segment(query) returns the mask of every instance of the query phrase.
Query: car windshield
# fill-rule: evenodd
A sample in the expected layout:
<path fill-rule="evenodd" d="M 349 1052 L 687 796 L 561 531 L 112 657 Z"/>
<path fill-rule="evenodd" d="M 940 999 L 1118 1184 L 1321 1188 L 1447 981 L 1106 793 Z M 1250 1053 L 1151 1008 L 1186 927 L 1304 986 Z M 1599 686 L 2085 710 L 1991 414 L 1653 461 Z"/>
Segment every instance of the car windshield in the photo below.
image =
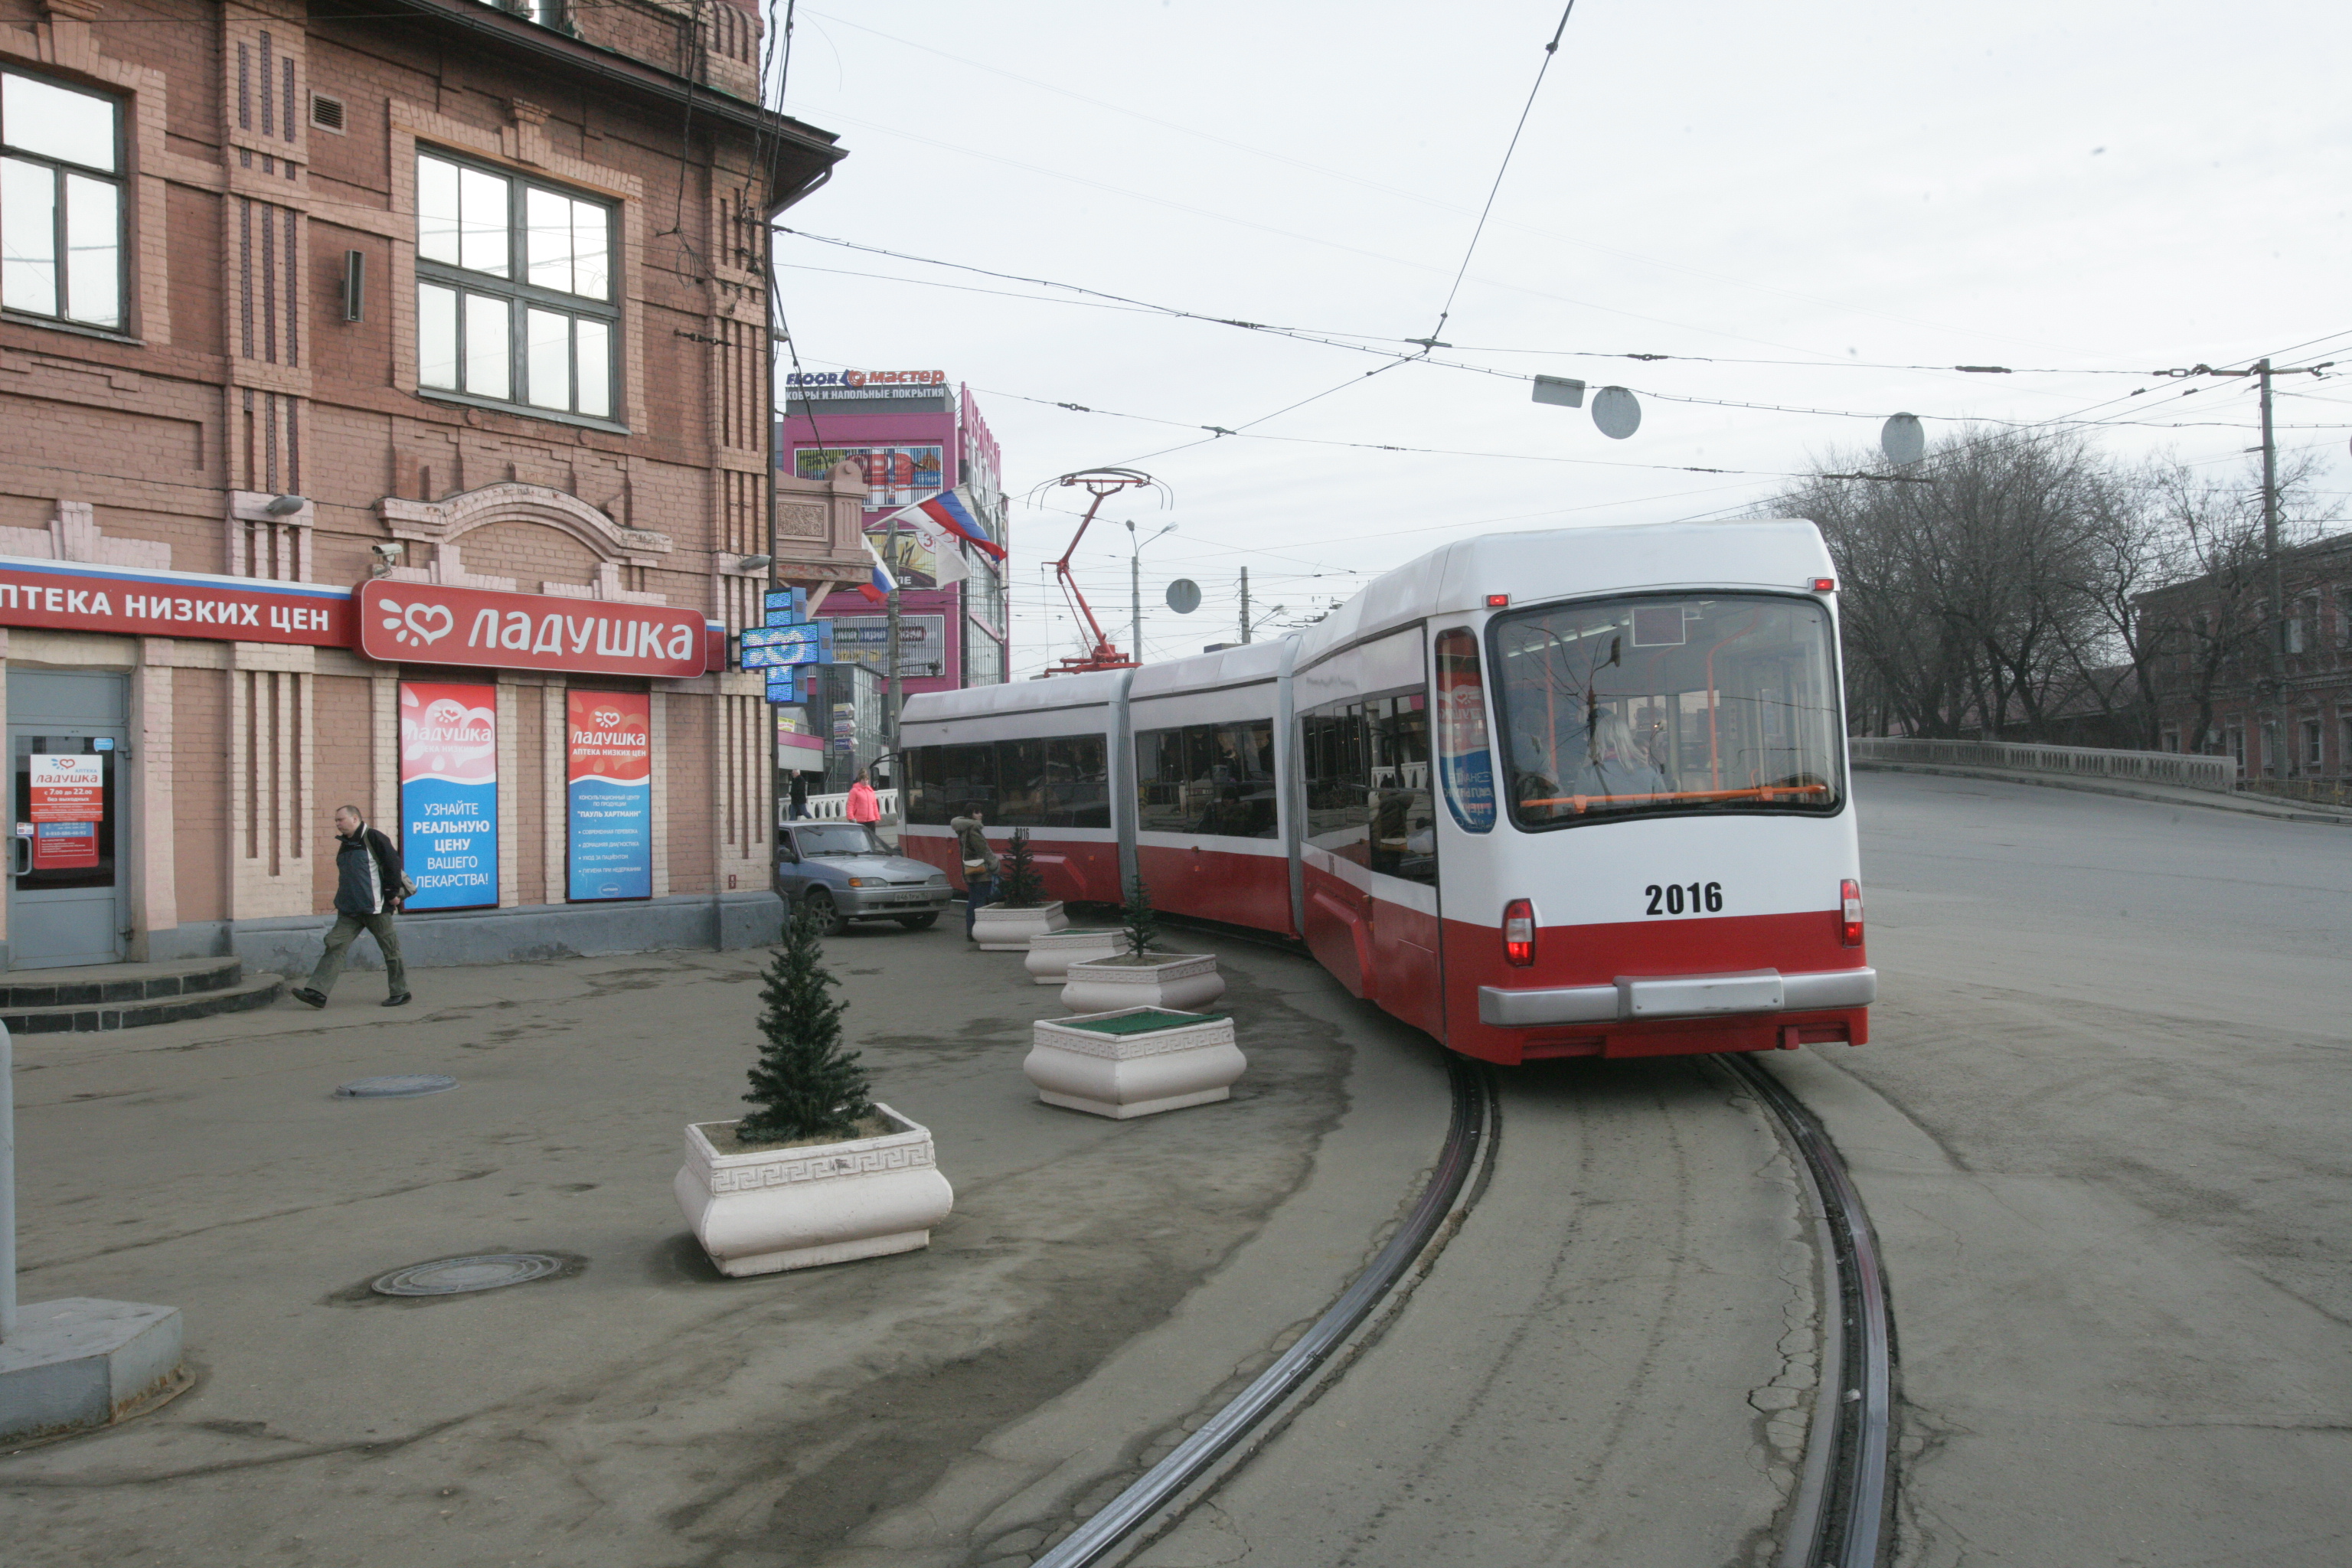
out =
<path fill-rule="evenodd" d="M 1818 602 L 1793 597 L 1723 594 L 1588 601 L 1533 608 L 1496 621 L 1494 631 L 1508 799 L 1519 826 L 1539 828 L 1613 816 L 1758 811 L 1835 812 L 1843 801 L 1842 721 L 1829 616 Z"/>
<path fill-rule="evenodd" d="M 857 824 L 840 823 L 800 827 L 793 830 L 793 841 L 800 854 L 804 858 L 877 854 L 885 852 L 867 827 Z"/>

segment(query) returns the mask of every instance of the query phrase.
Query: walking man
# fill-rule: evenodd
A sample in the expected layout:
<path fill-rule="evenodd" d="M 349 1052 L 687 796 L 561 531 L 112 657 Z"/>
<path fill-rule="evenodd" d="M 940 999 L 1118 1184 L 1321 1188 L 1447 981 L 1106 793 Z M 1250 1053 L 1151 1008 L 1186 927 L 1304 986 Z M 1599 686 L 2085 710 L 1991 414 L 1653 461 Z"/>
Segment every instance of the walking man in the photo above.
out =
<path fill-rule="evenodd" d="M 383 1006 L 399 1006 L 411 1000 L 393 915 L 403 899 L 403 862 L 401 849 L 383 833 L 368 826 L 357 807 L 347 804 L 337 810 L 334 819 L 340 847 L 337 853 L 336 920 L 307 985 L 291 992 L 296 1000 L 322 1009 L 343 965 L 346 952 L 360 931 L 373 935 L 385 964 L 389 993 Z"/>

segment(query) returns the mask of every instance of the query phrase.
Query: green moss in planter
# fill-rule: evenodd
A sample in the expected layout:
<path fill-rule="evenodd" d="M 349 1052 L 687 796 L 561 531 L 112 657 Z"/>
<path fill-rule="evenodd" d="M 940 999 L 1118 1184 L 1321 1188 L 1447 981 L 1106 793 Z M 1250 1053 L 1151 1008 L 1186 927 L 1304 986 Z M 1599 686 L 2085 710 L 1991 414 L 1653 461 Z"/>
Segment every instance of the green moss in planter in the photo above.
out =
<path fill-rule="evenodd" d="M 1055 1020 L 1059 1026 L 1108 1035 L 1123 1037 L 1218 1021 L 1228 1016 L 1195 1014 L 1165 1009 L 1147 1008 L 1109 1017 Z"/>

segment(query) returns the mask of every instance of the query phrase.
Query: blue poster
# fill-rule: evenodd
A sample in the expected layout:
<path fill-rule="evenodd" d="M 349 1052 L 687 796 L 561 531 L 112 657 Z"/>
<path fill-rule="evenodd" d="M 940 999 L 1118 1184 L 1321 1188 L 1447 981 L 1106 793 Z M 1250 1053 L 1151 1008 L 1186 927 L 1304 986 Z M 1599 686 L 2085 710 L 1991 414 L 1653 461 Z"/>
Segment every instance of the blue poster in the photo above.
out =
<path fill-rule="evenodd" d="M 497 906 L 499 900 L 496 688 L 489 685 L 402 682 L 400 691 L 402 845 L 404 868 L 418 889 L 404 907 L 411 911 Z"/>

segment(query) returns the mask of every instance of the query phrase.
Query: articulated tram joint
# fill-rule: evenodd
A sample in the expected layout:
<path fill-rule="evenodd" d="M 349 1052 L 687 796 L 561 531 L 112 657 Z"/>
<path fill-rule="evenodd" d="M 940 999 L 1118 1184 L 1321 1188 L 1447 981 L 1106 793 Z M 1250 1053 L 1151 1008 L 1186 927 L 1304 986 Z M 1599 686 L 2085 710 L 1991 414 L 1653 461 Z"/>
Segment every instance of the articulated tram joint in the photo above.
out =
<path fill-rule="evenodd" d="M 1479 1021 L 1489 1026 L 1519 1027 L 1856 1008 L 1869 1005 L 1876 999 L 1876 970 L 1862 968 L 1787 973 L 1769 969 L 1721 973 L 1652 977 L 1621 976 L 1609 984 L 1529 989 L 1482 986 L 1479 990 Z"/>

